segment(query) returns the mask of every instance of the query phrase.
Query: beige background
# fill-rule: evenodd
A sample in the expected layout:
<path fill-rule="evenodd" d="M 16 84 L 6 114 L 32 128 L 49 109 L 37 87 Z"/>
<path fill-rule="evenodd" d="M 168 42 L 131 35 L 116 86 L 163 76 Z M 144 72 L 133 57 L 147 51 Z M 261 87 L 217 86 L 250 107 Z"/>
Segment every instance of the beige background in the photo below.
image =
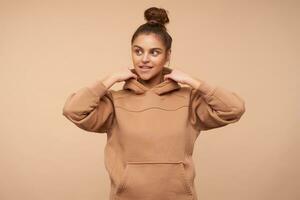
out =
<path fill-rule="evenodd" d="M 299 24 L 300 12 L 299 1 L 288 0 L 284 1 L 259 0 L 251 1 L 178 1 L 108 1 L 28 1 L 8 1 L 0 0 L 0 74 L 1 86 L 0 185 L 0 200 L 79 200 L 108 199 L 109 189 L 109 178 L 104 166 L 103 153 L 107 135 L 85 132 L 77 127 L 62 116 L 62 108 L 67 96 L 72 92 L 114 71 L 131 66 L 130 43 L 131 36 L 137 27 L 144 22 L 143 15 L 144 10 L 151 6 L 165 7 L 169 11 L 170 23 L 167 27 L 174 40 L 170 67 L 177 68 L 211 83 L 221 85 L 241 95 L 246 103 L 246 112 L 239 122 L 225 127 L 204 132 L 199 136 L 195 149 L 194 158 L 196 166 L 196 184 L 199 200 L 300 200 L 299 141 L 300 137 L 299 74 L 300 31 Z M 123 83 L 113 85 L 112 89 L 120 89 Z"/>

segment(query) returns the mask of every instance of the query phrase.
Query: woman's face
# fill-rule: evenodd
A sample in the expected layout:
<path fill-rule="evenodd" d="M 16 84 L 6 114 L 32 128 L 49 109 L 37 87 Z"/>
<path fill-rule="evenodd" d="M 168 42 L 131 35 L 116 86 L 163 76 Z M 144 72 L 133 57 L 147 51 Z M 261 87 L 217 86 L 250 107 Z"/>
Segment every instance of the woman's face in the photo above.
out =
<path fill-rule="evenodd" d="M 152 33 L 148 34 L 141 34 L 137 36 L 132 45 L 132 58 L 135 70 L 140 77 L 140 78 L 144 80 L 148 80 L 160 75 L 160 73 L 162 70 L 166 62 L 168 62 L 170 57 L 170 51 L 166 52 L 166 50 L 163 43 L 162 42 L 159 37 Z"/>

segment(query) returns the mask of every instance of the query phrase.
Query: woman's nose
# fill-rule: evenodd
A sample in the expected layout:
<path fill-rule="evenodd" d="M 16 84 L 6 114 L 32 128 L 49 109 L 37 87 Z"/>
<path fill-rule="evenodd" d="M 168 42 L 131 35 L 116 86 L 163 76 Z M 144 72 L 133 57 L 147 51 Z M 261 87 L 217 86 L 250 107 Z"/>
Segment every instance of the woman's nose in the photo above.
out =
<path fill-rule="evenodd" d="M 149 61 L 148 54 L 144 54 L 142 58 L 143 63 L 144 62 L 148 62 Z"/>

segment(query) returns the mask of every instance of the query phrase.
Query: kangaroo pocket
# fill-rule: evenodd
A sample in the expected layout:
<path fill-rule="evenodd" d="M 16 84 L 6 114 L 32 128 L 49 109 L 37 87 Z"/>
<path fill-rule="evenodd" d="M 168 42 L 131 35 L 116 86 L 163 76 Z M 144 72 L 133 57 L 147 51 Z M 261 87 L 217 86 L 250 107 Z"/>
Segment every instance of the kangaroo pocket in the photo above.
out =
<path fill-rule="evenodd" d="M 192 193 L 190 185 L 187 180 L 185 174 L 184 167 L 182 161 L 178 162 L 127 162 L 125 169 L 120 182 L 116 189 L 116 195 L 118 200 L 131 200 L 135 199 L 142 200 L 175 200 L 192 200 Z"/>

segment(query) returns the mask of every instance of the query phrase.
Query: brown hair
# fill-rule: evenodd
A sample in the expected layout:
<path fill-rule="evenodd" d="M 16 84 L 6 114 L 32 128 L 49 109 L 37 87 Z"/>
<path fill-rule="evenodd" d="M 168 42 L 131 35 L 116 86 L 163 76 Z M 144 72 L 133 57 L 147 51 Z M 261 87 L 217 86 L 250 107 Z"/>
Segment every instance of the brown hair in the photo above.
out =
<path fill-rule="evenodd" d="M 163 43 L 164 43 L 166 50 L 172 49 L 171 48 L 172 42 L 172 38 L 167 31 L 165 24 L 169 23 L 169 20 L 168 15 L 166 10 L 162 8 L 152 7 L 150 7 L 144 11 L 144 17 L 147 22 L 139 26 L 135 32 L 134 33 L 131 40 L 131 45 L 132 45 L 136 37 L 141 34 L 146 34 L 153 33 L 159 36 Z"/>

